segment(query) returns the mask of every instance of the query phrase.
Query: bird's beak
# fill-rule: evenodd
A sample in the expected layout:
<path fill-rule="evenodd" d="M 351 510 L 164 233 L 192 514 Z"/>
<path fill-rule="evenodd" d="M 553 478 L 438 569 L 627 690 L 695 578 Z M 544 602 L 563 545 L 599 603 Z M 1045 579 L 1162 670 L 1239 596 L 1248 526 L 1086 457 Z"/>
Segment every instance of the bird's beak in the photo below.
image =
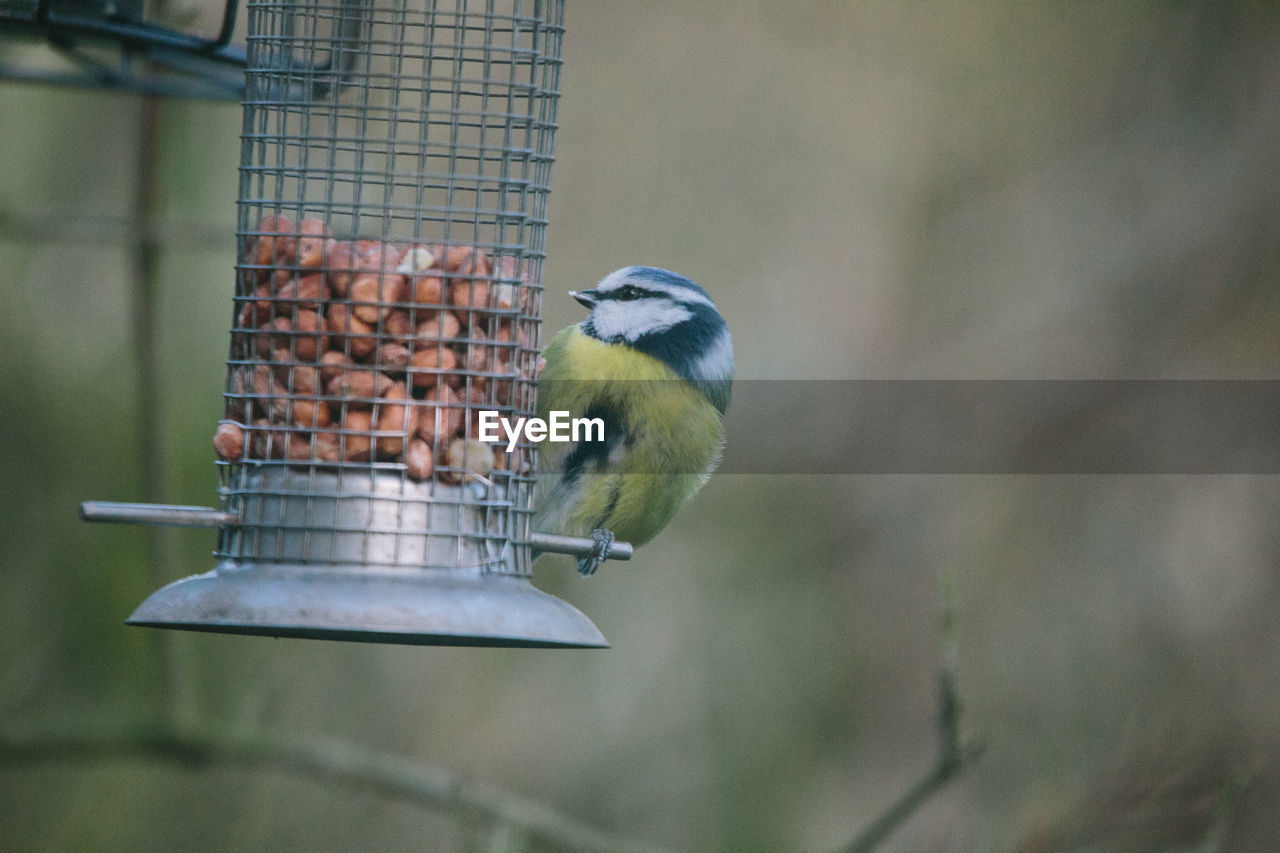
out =
<path fill-rule="evenodd" d="M 594 308 L 599 301 L 599 295 L 598 291 L 592 290 L 584 290 L 580 291 L 569 291 L 569 295 L 581 304 L 589 309 Z"/>

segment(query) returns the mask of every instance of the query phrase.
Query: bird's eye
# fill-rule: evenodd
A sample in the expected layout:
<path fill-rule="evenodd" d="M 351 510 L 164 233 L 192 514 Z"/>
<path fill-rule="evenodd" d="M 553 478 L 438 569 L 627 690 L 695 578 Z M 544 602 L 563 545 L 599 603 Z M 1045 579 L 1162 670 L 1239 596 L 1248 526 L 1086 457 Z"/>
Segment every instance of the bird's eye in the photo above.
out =
<path fill-rule="evenodd" d="M 615 298 L 624 301 L 634 300 L 640 296 L 640 292 L 636 287 L 629 285 L 625 285 L 616 291 Z"/>

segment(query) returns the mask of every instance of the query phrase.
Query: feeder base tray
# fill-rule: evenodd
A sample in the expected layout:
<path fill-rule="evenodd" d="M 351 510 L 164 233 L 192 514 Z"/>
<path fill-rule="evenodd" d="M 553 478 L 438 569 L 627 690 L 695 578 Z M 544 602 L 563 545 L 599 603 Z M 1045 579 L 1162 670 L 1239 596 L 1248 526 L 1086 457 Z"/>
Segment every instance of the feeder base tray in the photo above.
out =
<path fill-rule="evenodd" d="M 326 567 L 222 562 L 212 571 L 173 582 L 150 595 L 127 620 L 129 625 L 237 634 L 426 645 L 530 647 L 608 647 L 608 643 L 588 618 L 571 605 L 535 588 L 528 578 L 457 570 L 373 570 L 367 567 Z"/>

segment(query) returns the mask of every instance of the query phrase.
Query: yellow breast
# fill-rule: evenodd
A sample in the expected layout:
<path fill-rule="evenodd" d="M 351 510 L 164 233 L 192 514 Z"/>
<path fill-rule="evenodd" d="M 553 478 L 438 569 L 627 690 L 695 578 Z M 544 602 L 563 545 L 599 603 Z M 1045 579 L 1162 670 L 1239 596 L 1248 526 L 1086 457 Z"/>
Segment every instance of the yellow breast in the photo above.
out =
<path fill-rule="evenodd" d="M 699 489 L 717 463 L 724 440 L 721 415 L 700 390 L 679 378 L 669 367 L 657 359 L 626 346 L 598 341 L 572 326 L 557 335 L 543 353 L 548 362 L 539 380 L 538 413 L 546 419 L 551 411 L 569 411 L 571 418 L 604 413 L 606 437 L 611 439 L 608 459 L 597 457 L 578 474 L 565 475 L 572 447 L 542 444 L 539 449 L 538 529 L 584 536 L 596 527 L 608 527 L 624 540 L 640 545 L 662 529 L 686 499 Z"/>

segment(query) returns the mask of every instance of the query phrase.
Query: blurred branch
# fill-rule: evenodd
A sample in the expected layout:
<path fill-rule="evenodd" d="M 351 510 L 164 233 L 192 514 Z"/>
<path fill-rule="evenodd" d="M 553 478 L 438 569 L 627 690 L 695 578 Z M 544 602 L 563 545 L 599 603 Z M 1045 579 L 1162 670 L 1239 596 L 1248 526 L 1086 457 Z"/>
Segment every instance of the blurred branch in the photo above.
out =
<path fill-rule="evenodd" d="M 283 732 L 236 732 L 215 728 L 180 730 L 152 724 L 135 724 L 95 730 L 90 726 L 74 725 L 24 731 L 8 726 L 0 730 L 0 762 L 151 760 L 174 762 L 189 768 L 217 765 L 292 772 L 326 782 L 455 812 L 463 818 L 479 818 L 492 826 L 496 838 L 542 840 L 560 850 L 599 853 L 659 853 L 659 848 L 639 842 L 618 838 L 592 829 L 542 803 L 476 783 L 467 782 L 453 772 L 349 742 Z"/>
<path fill-rule="evenodd" d="M 961 705 L 957 680 L 958 651 L 955 633 L 956 587 L 954 573 L 944 570 L 939 579 L 942 602 L 941 635 L 941 649 L 942 661 L 939 673 L 939 709 L 938 713 L 939 755 L 935 765 L 897 800 L 882 812 L 851 841 L 839 849 L 838 853 L 868 853 L 876 848 L 929 799 L 980 757 L 985 748 L 984 741 L 965 741 L 960 734 Z"/>

